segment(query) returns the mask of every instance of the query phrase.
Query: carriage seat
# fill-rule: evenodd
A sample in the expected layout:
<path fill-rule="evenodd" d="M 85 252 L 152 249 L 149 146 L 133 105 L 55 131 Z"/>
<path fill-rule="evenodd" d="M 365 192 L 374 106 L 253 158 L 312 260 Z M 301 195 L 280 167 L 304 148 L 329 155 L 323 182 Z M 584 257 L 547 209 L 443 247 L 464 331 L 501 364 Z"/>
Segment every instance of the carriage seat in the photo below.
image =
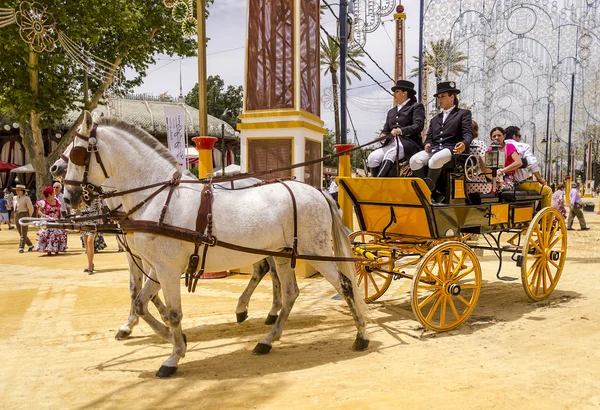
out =
<path fill-rule="evenodd" d="M 394 165 L 387 174 L 381 177 L 412 177 L 413 175 L 412 171 L 410 168 L 409 159 L 404 159 L 399 162 L 396 159 Z"/>
<path fill-rule="evenodd" d="M 525 201 L 542 200 L 542 195 L 538 191 L 530 190 L 518 190 L 514 189 L 507 191 L 501 191 L 499 194 L 501 202 L 512 202 Z"/>

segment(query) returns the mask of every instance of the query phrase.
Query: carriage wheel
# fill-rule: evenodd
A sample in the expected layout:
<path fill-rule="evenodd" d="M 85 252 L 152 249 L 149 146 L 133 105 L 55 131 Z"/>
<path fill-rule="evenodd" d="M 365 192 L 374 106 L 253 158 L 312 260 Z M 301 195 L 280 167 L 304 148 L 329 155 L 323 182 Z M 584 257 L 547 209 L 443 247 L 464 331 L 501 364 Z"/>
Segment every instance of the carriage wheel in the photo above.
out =
<path fill-rule="evenodd" d="M 359 262 L 355 264 L 356 268 L 357 282 L 360 291 L 364 298 L 366 303 L 372 303 L 384 294 L 392 282 L 393 276 L 384 272 L 392 272 L 394 267 L 394 260 L 390 254 L 389 249 L 378 242 L 384 237 L 381 234 L 359 231 L 352 233 L 349 237 L 352 245 L 358 255 L 362 257 L 362 251 L 366 250 L 378 255 L 380 262 L 371 261 L 367 262 Z"/>
<path fill-rule="evenodd" d="M 522 250 L 521 277 L 524 290 L 528 297 L 534 301 L 540 301 L 549 296 L 556 286 L 561 275 L 565 263 L 567 247 L 567 234 L 564 219 L 556 209 L 548 207 L 541 210 L 534 217 L 526 233 Z"/>
<path fill-rule="evenodd" d="M 482 280 L 480 264 L 476 256 L 469 246 L 459 242 L 451 241 L 436 246 L 427 253 L 417 268 L 413 281 L 411 292 L 412 310 L 418 320 L 427 328 L 437 331 L 446 331 L 456 328 L 466 320 L 474 309 L 480 294 Z"/>

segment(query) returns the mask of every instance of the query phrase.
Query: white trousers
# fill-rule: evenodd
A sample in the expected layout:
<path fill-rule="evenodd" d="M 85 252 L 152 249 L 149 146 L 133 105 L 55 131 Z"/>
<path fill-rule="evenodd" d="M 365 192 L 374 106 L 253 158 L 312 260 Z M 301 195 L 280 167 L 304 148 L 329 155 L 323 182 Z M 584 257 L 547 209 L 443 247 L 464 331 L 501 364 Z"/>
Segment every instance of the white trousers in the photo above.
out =
<path fill-rule="evenodd" d="M 436 152 L 427 152 L 424 150 L 419 152 L 410 158 L 410 167 L 413 171 L 418 170 L 422 168 L 426 165 L 431 169 L 437 169 L 441 168 L 452 159 L 452 153 L 449 148 L 445 148 L 441 150 Z"/>
<path fill-rule="evenodd" d="M 379 148 L 370 153 L 368 157 L 367 162 L 369 168 L 373 168 L 379 166 L 386 160 L 395 161 L 396 157 L 396 153 L 398 152 L 398 159 L 404 159 L 404 150 L 402 144 L 397 145 L 397 140 L 395 137 L 388 145 Z"/>

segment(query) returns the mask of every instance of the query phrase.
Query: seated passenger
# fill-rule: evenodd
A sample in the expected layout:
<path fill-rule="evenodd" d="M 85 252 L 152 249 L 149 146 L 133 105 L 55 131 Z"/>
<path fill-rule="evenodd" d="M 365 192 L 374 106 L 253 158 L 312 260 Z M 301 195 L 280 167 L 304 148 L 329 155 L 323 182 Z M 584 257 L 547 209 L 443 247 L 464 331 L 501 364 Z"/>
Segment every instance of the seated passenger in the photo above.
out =
<path fill-rule="evenodd" d="M 380 137 L 387 136 L 382 142 L 382 146 L 371 153 L 368 158 L 367 162 L 373 176 L 387 176 L 394 166 L 396 160 L 408 159 L 421 149 L 421 132 L 424 126 L 425 112 L 423 104 L 417 102 L 413 83 L 406 80 L 398 80 L 396 84 L 392 89 L 394 93 L 394 99 L 397 105 L 388 111 L 386 121 Z"/>
<path fill-rule="evenodd" d="M 471 142 L 469 150 L 469 155 L 473 155 L 478 159 L 478 163 L 481 169 L 481 164 L 485 157 L 485 152 L 487 151 L 487 147 L 484 141 L 478 138 L 478 125 L 476 121 L 472 119 L 473 131 L 473 139 Z M 477 175 L 470 181 L 466 182 L 466 188 L 467 194 L 474 193 L 480 193 L 485 194 L 490 193 L 492 189 L 492 185 L 483 173 Z"/>
<path fill-rule="evenodd" d="M 455 87 L 455 82 L 442 82 L 437 85 L 436 97 L 442 112 L 431 119 L 425 142 L 424 150 L 414 155 L 410 160 L 410 165 L 414 175 L 425 179 L 432 192 L 432 201 L 441 203 L 445 199 L 443 194 L 435 190 L 436 184 L 442 172 L 442 167 L 452 160 L 452 154 L 462 154 L 470 145 L 473 135 L 471 112 L 465 109 L 458 108 L 459 101 L 457 96 L 461 91 Z M 427 165 L 428 170 L 424 169 Z"/>
<path fill-rule="evenodd" d="M 521 133 L 519 127 L 514 126 L 510 126 L 505 129 L 506 137 L 506 142 L 514 145 L 522 159 L 525 159 L 527 163 L 527 168 L 521 168 L 516 170 L 515 179 L 517 184 L 515 189 L 524 190 L 531 190 L 541 192 L 542 198 L 542 207 L 547 207 L 552 205 L 552 189 L 546 183 L 545 179 L 541 176 L 538 162 L 531 150 L 529 145 L 521 141 Z M 530 170 L 537 181 L 531 180 L 529 172 Z"/>
<path fill-rule="evenodd" d="M 515 146 L 505 141 L 505 130 L 501 127 L 496 127 L 491 130 L 490 135 L 492 141 L 500 144 L 502 150 L 505 154 L 505 162 L 504 167 L 497 170 L 495 177 L 500 180 L 503 188 L 514 188 L 514 179 L 515 171 L 522 166 L 522 160 Z M 486 164 L 481 164 L 484 173 L 490 174 L 491 170 L 484 165 Z M 490 151 L 491 147 L 487 149 Z"/>

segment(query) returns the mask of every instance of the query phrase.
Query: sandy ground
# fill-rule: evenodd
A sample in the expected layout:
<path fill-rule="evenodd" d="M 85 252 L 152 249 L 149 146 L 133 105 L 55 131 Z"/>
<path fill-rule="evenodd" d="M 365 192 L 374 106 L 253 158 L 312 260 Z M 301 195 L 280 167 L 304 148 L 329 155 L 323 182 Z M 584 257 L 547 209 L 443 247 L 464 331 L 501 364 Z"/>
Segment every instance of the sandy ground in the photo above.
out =
<path fill-rule="evenodd" d="M 351 318 L 331 286 L 319 277 L 300 280 L 301 292 L 282 339 L 266 357 L 251 356 L 251 349 L 269 330 L 262 322 L 270 306 L 271 282 L 262 282 L 251 303 L 249 320 L 242 324 L 235 324 L 234 306 L 249 277 L 242 274 L 201 282 L 195 294 L 184 293 L 184 327 L 188 340 L 188 350 L 175 379 L 157 380 L 153 375 L 172 350 L 170 345 L 158 339 L 144 322 L 136 327 L 130 339 L 120 342 L 113 337 L 126 318 L 129 306 L 128 277 L 124 255 L 116 252 L 115 237 L 107 237 L 109 248 L 96 256 L 97 274 L 89 276 L 83 272 L 85 257 L 77 235 L 70 235 L 68 254 L 49 257 L 33 253 L 17 254 L 17 230 L 0 231 L 0 362 L 0 409 L 48 408 L 160 408 L 255 409 L 354 408 L 367 409 L 412 408 L 580 409 L 600 407 L 600 354 L 597 347 L 600 340 L 600 215 L 585 213 L 591 231 L 570 231 L 567 264 L 557 288 L 547 300 L 534 304 L 525 296 L 520 282 L 502 282 L 495 278 L 497 260 L 487 252 L 481 259 L 485 283 L 476 310 L 459 329 L 441 334 L 426 331 L 411 313 L 407 281 L 395 281 L 379 302 L 371 305 L 370 348 L 362 354 L 350 351 L 355 332 Z M 506 255 L 503 275 L 520 277 L 519 270 Z"/>

